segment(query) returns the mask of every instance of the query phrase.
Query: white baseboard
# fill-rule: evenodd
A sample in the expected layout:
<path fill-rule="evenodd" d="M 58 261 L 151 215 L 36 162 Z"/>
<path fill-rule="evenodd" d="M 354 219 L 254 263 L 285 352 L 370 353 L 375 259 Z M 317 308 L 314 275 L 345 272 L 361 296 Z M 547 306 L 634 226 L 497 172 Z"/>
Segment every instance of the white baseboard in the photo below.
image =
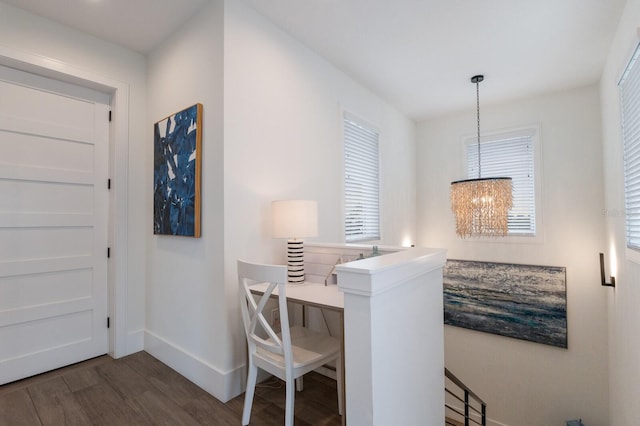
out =
<path fill-rule="evenodd" d="M 221 401 L 226 402 L 243 392 L 244 380 L 244 367 L 242 366 L 228 372 L 222 372 L 212 365 L 205 361 L 145 329 L 144 334 L 144 350 L 170 367 Z"/>

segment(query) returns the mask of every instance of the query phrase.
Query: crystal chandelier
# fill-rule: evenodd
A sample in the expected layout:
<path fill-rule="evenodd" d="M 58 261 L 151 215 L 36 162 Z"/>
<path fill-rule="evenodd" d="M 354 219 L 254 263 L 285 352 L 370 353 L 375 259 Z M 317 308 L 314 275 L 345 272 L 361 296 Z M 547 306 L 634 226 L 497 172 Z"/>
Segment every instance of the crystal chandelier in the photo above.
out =
<path fill-rule="evenodd" d="M 478 137 L 477 141 L 478 155 L 478 178 L 455 181 L 451 183 L 451 208 L 455 216 L 457 235 L 463 238 L 470 236 L 505 236 L 508 231 L 508 212 L 512 206 L 512 179 L 508 177 L 497 177 L 481 178 L 480 139 L 479 83 L 484 79 L 484 75 L 477 75 L 471 78 L 471 82 L 476 84 L 477 104 L 477 121 Z"/>

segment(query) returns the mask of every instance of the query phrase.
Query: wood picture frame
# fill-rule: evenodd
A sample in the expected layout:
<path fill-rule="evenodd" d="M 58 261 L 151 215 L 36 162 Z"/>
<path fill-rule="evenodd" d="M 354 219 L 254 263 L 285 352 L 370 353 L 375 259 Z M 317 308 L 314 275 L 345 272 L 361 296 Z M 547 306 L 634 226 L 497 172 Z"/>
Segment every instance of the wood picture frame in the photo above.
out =
<path fill-rule="evenodd" d="M 199 238 L 201 234 L 201 203 L 202 125 L 203 105 L 198 103 L 156 122 L 154 126 L 154 217 L 153 226 L 155 235 L 173 235 Z"/>

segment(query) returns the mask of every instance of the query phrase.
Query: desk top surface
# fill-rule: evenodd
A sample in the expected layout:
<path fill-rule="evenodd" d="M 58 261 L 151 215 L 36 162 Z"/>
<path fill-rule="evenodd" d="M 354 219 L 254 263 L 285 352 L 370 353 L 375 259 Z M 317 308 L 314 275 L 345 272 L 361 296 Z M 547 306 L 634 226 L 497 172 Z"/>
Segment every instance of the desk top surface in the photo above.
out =
<path fill-rule="evenodd" d="M 287 299 L 297 303 L 340 311 L 344 311 L 344 293 L 334 284 L 325 285 L 320 283 L 306 282 L 299 284 L 287 284 L 286 289 Z M 252 293 L 257 294 L 263 294 L 269 284 L 267 283 L 262 283 L 251 286 Z M 277 295 L 277 289 L 273 293 Z"/>

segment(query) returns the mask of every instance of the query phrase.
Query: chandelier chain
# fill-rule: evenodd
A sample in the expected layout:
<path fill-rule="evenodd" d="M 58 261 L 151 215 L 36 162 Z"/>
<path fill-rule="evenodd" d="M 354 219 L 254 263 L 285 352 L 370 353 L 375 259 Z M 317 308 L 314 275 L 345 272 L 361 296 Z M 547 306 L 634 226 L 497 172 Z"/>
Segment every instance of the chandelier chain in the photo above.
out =
<path fill-rule="evenodd" d="M 478 178 L 481 178 L 481 161 L 480 138 L 480 120 L 479 97 L 479 81 L 481 80 L 476 80 L 476 84 L 477 106 L 477 138 L 478 160 Z"/>

